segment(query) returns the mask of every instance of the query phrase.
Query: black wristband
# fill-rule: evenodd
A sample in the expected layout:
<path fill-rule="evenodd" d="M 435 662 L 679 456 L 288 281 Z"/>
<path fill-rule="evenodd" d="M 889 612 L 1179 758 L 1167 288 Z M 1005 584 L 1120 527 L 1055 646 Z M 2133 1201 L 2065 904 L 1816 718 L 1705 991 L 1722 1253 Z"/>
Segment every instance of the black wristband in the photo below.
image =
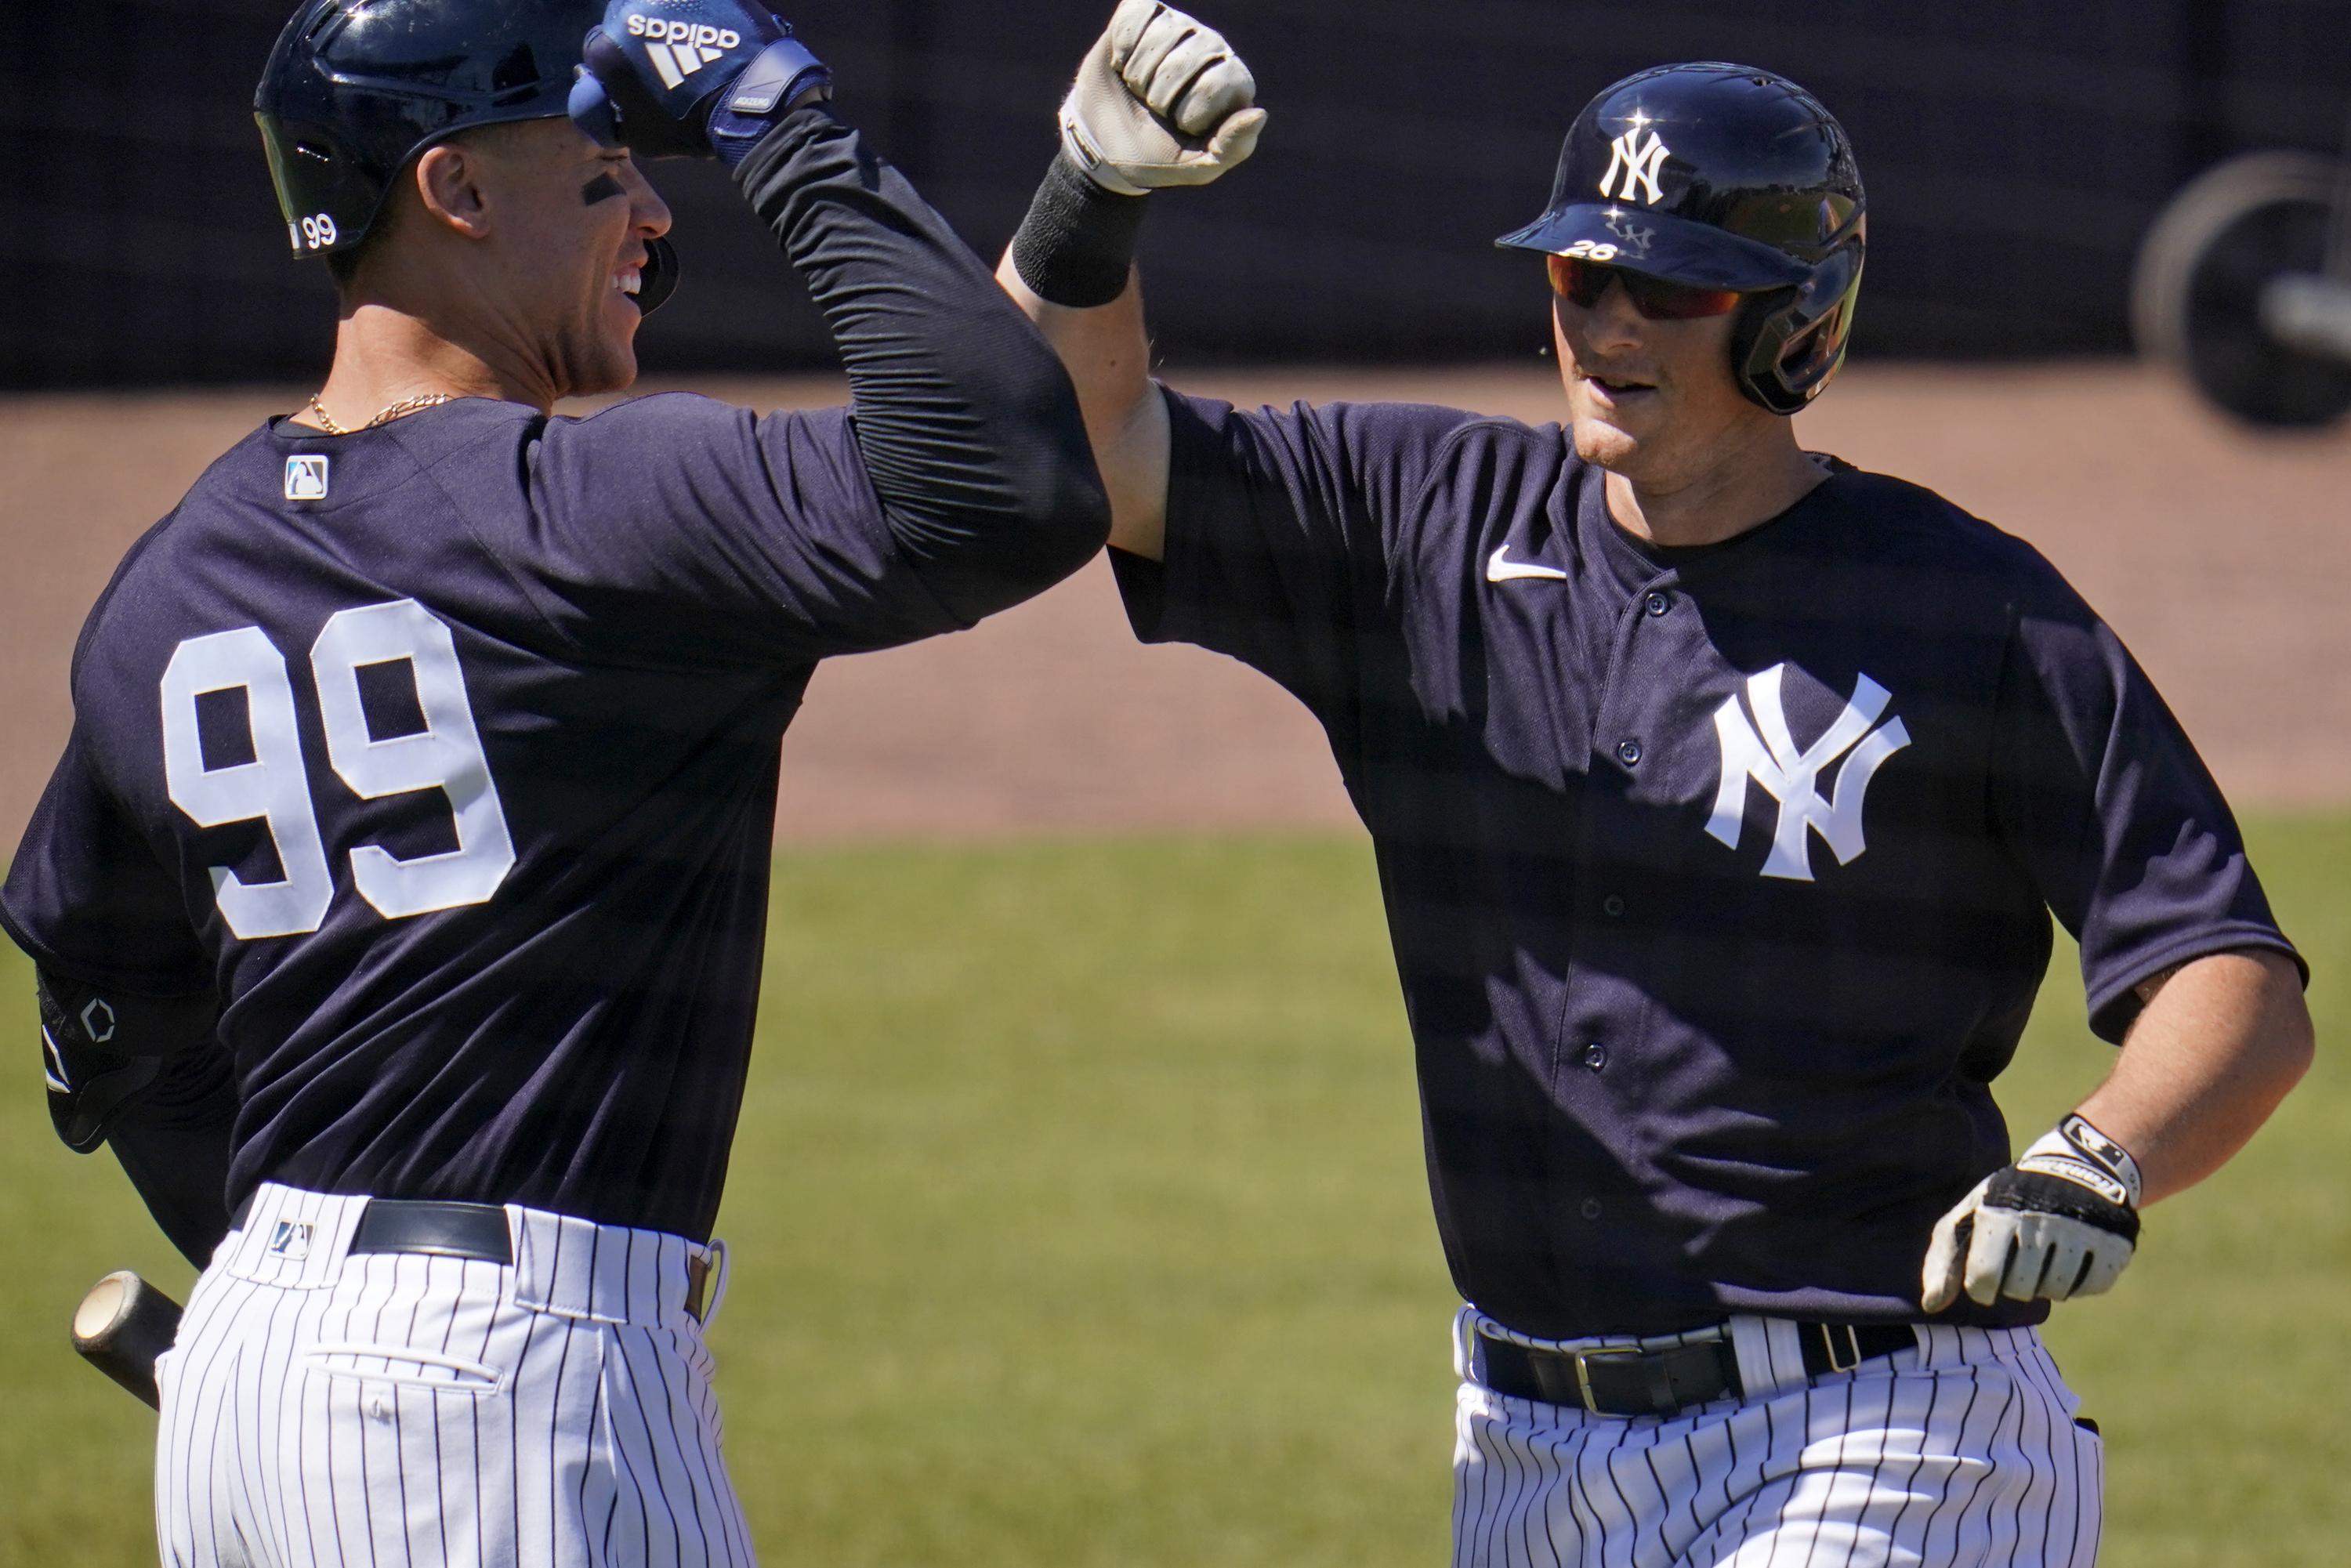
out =
<path fill-rule="evenodd" d="M 1103 306 L 1118 298 L 1127 287 L 1148 198 L 1127 196 L 1105 190 L 1058 152 L 1012 244 L 1012 257 L 1019 277 L 1040 298 L 1059 306 L 1083 309 Z"/>

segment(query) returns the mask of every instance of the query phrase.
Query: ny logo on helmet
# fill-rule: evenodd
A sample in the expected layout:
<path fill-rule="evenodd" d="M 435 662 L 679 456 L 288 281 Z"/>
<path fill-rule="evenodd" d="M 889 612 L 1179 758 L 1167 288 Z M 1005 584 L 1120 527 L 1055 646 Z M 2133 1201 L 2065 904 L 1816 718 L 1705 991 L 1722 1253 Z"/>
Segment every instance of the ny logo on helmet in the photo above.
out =
<path fill-rule="evenodd" d="M 1626 200 L 1633 200 L 1637 186 L 1646 193 L 1641 199 L 1647 204 L 1656 204 L 1663 196 L 1656 176 L 1670 151 L 1656 132 L 1647 130 L 1645 142 L 1642 135 L 1651 122 L 1645 114 L 1636 110 L 1632 119 L 1632 128 L 1612 141 L 1611 161 L 1598 186 L 1600 195 Z"/>
<path fill-rule="evenodd" d="M 1781 803 L 1771 850 L 1761 873 L 1767 877 L 1812 882 L 1808 834 L 1816 831 L 1829 844 L 1839 864 L 1848 863 L 1864 852 L 1862 803 L 1874 775 L 1884 762 L 1911 742 L 1900 717 L 1873 729 L 1890 700 L 1886 688 L 1858 673 L 1854 695 L 1826 731 L 1809 749 L 1796 747 L 1782 700 L 1784 663 L 1749 676 L 1745 692 L 1755 720 L 1750 724 L 1735 693 L 1714 714 L 1721 756 L 1719 785 L 1708 834 L 1735 851 L 1741 840 L 1750 779 Z M 1850 750 L 1837 775 L 1832 801 L 1823 801 L 1815 784 L 1823 768 Z"/>

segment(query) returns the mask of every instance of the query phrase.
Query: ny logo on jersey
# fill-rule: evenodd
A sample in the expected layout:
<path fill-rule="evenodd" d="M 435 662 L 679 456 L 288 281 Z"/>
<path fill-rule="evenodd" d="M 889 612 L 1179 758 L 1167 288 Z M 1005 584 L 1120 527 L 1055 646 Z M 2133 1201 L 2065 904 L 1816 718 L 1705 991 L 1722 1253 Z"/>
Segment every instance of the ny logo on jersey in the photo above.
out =
<path fill-rule="evenodd" d="M 309 1223 L 279 1219 L 275 1225 L 266 1250 L 269 1255 L 298 1261 L 308 1257 L 314 1228 Z"/>
<path fill-rule="evenodd" d="M 1638 110 L 1632 118 L 1632 128 L 1612 142 L 1611 162 L 1597 188 L 1601 195 L 1631 201 L 1637 186 L 1645 190 L 1644 203 L 1653 205 L 1663 198 L 1657 176 L 1669 150 L 1656 132 L 1647 131 L 1645 142 L 1643 133 L 1651 121 Z"/>
<path fill-rule="evenodd" d="M 329 492 L 330 460 L 324 455 L 298 455 L 287 458 L 284 484 L 284 497 L 288 501 L 317 501 L 325 499 Z"/>
<path fill-rule="evenodd" d="M 1843 865 L 1864 852 L 1863 801 L 1871 779 L 1882 763 L 1911 742 L 1900 718 L 1873 729 L 1889 701 L 1889 692 L 1865 674 L 1857 674 L 1855 693 L 1835 720 L 1810 748 L 1797 748 L 1782 701 L 1783 663 L 1748 677 L 1746 691 L 1752 724 L 1734 694 L 1713 716 L 1721 750 L 1720 782 L 1707 833 L 1735 851 L 1741 840 L 1749 780 L 1758 783 L 1781 804 L 1771 851 L 1761 874 L 1791 880 L 1813 881 L 1808 832 L 1817 831 Z M 1838 770 L 1831 800 L 1824 803 L 1815 785 L 1823 768 L 1850 752 Z"/>

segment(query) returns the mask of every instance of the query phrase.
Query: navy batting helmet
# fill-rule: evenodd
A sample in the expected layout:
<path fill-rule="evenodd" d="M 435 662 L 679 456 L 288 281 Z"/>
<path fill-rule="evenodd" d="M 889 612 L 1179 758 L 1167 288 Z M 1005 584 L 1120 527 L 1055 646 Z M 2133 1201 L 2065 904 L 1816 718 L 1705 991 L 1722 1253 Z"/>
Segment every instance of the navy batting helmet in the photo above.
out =
<path fill-rule="evenodd" d="M 564 116 L 586 34 L 603 16 L 602 0 L 306 0 L 277 38 L 256 92 L 256 113 L 296 256 L 327 255 L 359 245 L 373 225 L 399 172 L 426 148 L 474 126 Z M 673 292 L 678 269 L 666 240 L 652 240 L 638 307 L 648 314 Z"/>
<path fill-rule="evenodd" d="M 1802 409 L 1834 376 L 1846 350 L 1865 256 L 1865 195 L 1849 141 L 1833 116 L 1803 89 L 1770 72 L 1717 61 L 1658 67 L 1626 78 L 1595 96 L 1569 131 L 1549 208 L 1536 222 L 1499 240 L 1501 246 L 1573 256 L 1698 287 L 1751 293 L 1740 308 L 1731 344 L 1733 378 L 1749 399 L 1779 414 Z"/>

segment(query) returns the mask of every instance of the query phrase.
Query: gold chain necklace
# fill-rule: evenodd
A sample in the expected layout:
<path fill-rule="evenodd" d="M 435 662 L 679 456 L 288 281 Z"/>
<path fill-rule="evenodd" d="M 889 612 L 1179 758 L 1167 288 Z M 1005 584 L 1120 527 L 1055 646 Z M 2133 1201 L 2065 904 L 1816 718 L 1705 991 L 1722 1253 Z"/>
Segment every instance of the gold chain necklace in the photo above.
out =
<path fill-rule="evenodd" d="M 383 408 L 360 430 L 371 430 L 410 413 L 455 400 L 454 395 L 446 392 L 430 392 L 398 401 Z M 308 406 L 327 434 L 339 437 L 357 433 L 339 424 L 324 408 L 316 393 L 308 399 Z"/>

